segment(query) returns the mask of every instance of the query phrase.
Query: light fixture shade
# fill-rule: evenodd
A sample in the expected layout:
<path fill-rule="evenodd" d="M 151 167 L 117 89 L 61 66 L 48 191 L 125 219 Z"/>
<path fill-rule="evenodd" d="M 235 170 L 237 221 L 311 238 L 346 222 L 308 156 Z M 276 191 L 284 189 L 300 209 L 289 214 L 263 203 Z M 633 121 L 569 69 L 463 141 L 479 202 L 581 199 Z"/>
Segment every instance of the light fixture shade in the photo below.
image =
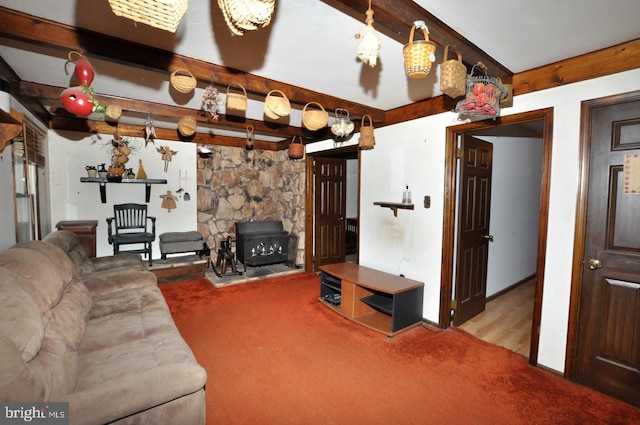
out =
<path fill-rule="evenodd" d="M 188 0 L 108 0 L 114 14 L 141 23 L 160 29 L 175 33 L 176 30 L 188 6 Z"/>

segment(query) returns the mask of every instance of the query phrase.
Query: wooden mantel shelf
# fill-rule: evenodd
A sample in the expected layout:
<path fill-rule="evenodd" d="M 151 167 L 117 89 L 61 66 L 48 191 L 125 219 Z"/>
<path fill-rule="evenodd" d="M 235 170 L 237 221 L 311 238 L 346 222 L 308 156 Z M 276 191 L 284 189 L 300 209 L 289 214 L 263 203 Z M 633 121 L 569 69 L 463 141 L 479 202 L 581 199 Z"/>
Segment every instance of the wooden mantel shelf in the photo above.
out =
<path fill-rule="evenodd" d="M 397 213 L 398 209 L 401 209 L 414 210 L 414 204 L 399 203 L 387 202 L 374 202 L 374 206 L 375 205 L 392 209 L 394 214 L 394 217 L 397 217 Z"/>
<path fill-rule="evenodd" d="M 144 184 L 146 189 L 145 192 L 145 201 L 147 204 L 150 200 L 150 193 L 152 184 L 167 184 L 167 179 L 123 179 L 119 182 L 110 182 L 107 178 L 91 177 L 81 177 L 80 180 L 83 183 L 98 183 L 100 186 L 100 195 L 102 203 L 106 203 L 106 183 L 115 184 Z"/>

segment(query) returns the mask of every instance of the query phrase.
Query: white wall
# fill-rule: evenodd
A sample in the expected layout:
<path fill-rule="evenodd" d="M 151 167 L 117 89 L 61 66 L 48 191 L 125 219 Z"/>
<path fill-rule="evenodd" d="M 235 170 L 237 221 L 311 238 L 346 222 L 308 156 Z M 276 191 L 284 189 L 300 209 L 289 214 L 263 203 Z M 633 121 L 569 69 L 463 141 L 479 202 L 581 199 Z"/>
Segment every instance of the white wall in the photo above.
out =
<path fill-rule="evenodd" d="M 491 296 L 536 273 L 537 253 L 537 242 L 540 206 L 540 194 L 542 171 L 543 139 L 518 137 L 478 137 L 493 144 L 493 160 L 491 198 L 491 211 L 489 232 L 495 239 L 489 244 L 486 295 Z"/>
<path fill-rule="evenodd" d="M 455 113 L 449 112 L 375 130 L 376 144 L 374 149 L 361 154 L 360 264 L 425 282 L 424 318 L 437 323 L 439 311 L 443 208 L 445 127 L 458 124 Z M 554 113 L 548 233 L 547 240 L 541 326 L 538 359 L 540 365 L 562 372 L 564 367 L 567 338 L 568 318 L 578 180 L 581 101 L 616 94 L 640 90 L 640 68 L 630 71 L 596 79 L 515 97 L 513 107 L 502 110 L 502 116 L 553 107 Z M 402 185 L 406 182 L 411 185 L 416 209 L 412 211 L 399 210 L 397 219 L 390 210 L 372 205 L 376 201 L 401 201 Z M 326 141 L 307 148 L 308 152 L 330 148 L 330 142 Z M 431 209 L 421 207 L 423 195 L 431 195 Z"/>
<path fill-rule="evenodd" d="M 80 177 L 87 177 L 85 166 L 110 162 L 106 145 L 112 139 L 112 135 L 90 135 L 81 133 L 49 131 L 49 153 L 51 208 L 51 221 L 54 228 L 56 223 L 63 220 L 98 220 L 97 235 L 97 256 L 112 255 L 114 249 L 108 244 L 106 218 L 113 216 L 113 205 L 126 202 L 145 203 L 145 184 L 123 184 L 109 183 L 106 187 L 107 203 L 101 204 L 98 183 L 80 183 Z M 137 138 L 136 143 L 142 146 L 140 150 L 132 153 L 126 167 L 131 168 L 137 173 L 139 159 L 142 159 L 144 167 L 149 179 L 166 179 L 168 184 L 151 185 L 151 194 L 148 206 L 148 215 L 156 217 L 156 235 L 168 232 L 197 230 L 197 184 L 195 172 L 196 166 L 196 144 L 156 140 L 144 148 L 144 139 Z M 191 201 L 184 201 L 181 197 L 177 202 L 177 208 L 169 212 L 161 207 L 162 199 L 159 197 L 169 190 L 175 195 L 179 187 L 179 170 L 182 170 L 182 186 L 191 194 Z M 165 174 L 161 154 L 155 150 L 163 145 L 179 152 L 172 159 Z M 153 247 L 153 258 L 160 258 L 159 241 L 156 237 Z M 185 169 L 187 173 L 188 180 L 185 185 Z"/>
<path fill-rule="evenodd" d="M 358 160 L 347 160 L 346 193 L 346 218 L 358 217 Z"/>

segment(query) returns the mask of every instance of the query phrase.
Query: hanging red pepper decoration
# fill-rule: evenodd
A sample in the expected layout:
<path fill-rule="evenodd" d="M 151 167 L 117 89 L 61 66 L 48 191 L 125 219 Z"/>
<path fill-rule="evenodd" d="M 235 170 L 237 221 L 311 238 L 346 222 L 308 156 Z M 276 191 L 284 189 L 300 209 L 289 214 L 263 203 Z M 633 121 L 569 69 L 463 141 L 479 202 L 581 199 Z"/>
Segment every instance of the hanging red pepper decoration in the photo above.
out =
<path fill-rule="evenodd" d="M 90 115 L 94 106 L 90 99 L 89 93 L 84 93 L 82 85 L 65 89 L 60 96 L 60 100 L 64 108 L 71 113 L 82 116 Z"/>
<path fill-rule="evenodd" d="M 75 64 L 75 74 L 79 80 L 82 85 L 90 86 L 92 84 L 95 74 L 92 66 L 86 56 L 83 55 L 75 51 L 71 51 L 68 55 L 68 61 Z M 73 60 L 72 55 L 77 55 L 78 57 L 76 61 Z"/>
<path fill-rule="evenodd" d="M 95 92 L 93 88 L 86 86 L 77 86 L 65 89 L 60 96 L 60 100 L 64 108 L 71 113 L 81 116 L 87 116 L 94 112 L 105 112 L 106 108 L 103 106 L 94 98 Z"/>
<path fill-rule="evenodd" d="M 75 51 L 71 51 L 68 55 L 69 62 L 73 63 L 72 54 L 79 56 L 75 63 L 75 74 L 80 81 L 82 85 L 65 89 L 60 95 L 60 100 L 64 108 L 71 113 L 81 116 L 87 116 L 94 112 L 105 112 L 106 108 L 100 104 L 95 98 L 95 90 L 91 87 L 95 74 L 93 69 L 88 59 L 83 55 Z"/>
<path fill-rule="evenodd" d="M 89 61 L 85 56 L 81 55 L 78 59 L 76 63 L 75 70 L 75 74 L 80 81 L 82 85 L 90 86 L 93 81 L 95 73 Z"/>

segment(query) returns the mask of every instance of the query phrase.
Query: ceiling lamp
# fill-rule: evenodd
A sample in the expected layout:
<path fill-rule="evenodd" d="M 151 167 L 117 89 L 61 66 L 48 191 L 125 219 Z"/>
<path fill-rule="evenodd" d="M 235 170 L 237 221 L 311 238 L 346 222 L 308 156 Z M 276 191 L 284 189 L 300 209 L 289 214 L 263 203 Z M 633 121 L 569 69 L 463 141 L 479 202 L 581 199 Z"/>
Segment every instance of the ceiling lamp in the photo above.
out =
<path fill-rule="evenodd" d="M 377 63 L 378 53 L 381 47 L 381 43 L 373 27 L 374 18 L 373 17 L 374 13 L 371 7 L 371 0 L 369 0 L 369 7 L 366 13 L 366 25 L 356 33 L 355 38 L 361 40 L 358 49 L 357 57 L 366 64 L 370 65 L 371 67 L 375 67 Z"/>
<path fill-rule="evenodd" d="M 175 33 L 176 30 L 188 6 L 188 0 L 108 0 L 114 14 L 141 23 L 157 28 Z"/>

